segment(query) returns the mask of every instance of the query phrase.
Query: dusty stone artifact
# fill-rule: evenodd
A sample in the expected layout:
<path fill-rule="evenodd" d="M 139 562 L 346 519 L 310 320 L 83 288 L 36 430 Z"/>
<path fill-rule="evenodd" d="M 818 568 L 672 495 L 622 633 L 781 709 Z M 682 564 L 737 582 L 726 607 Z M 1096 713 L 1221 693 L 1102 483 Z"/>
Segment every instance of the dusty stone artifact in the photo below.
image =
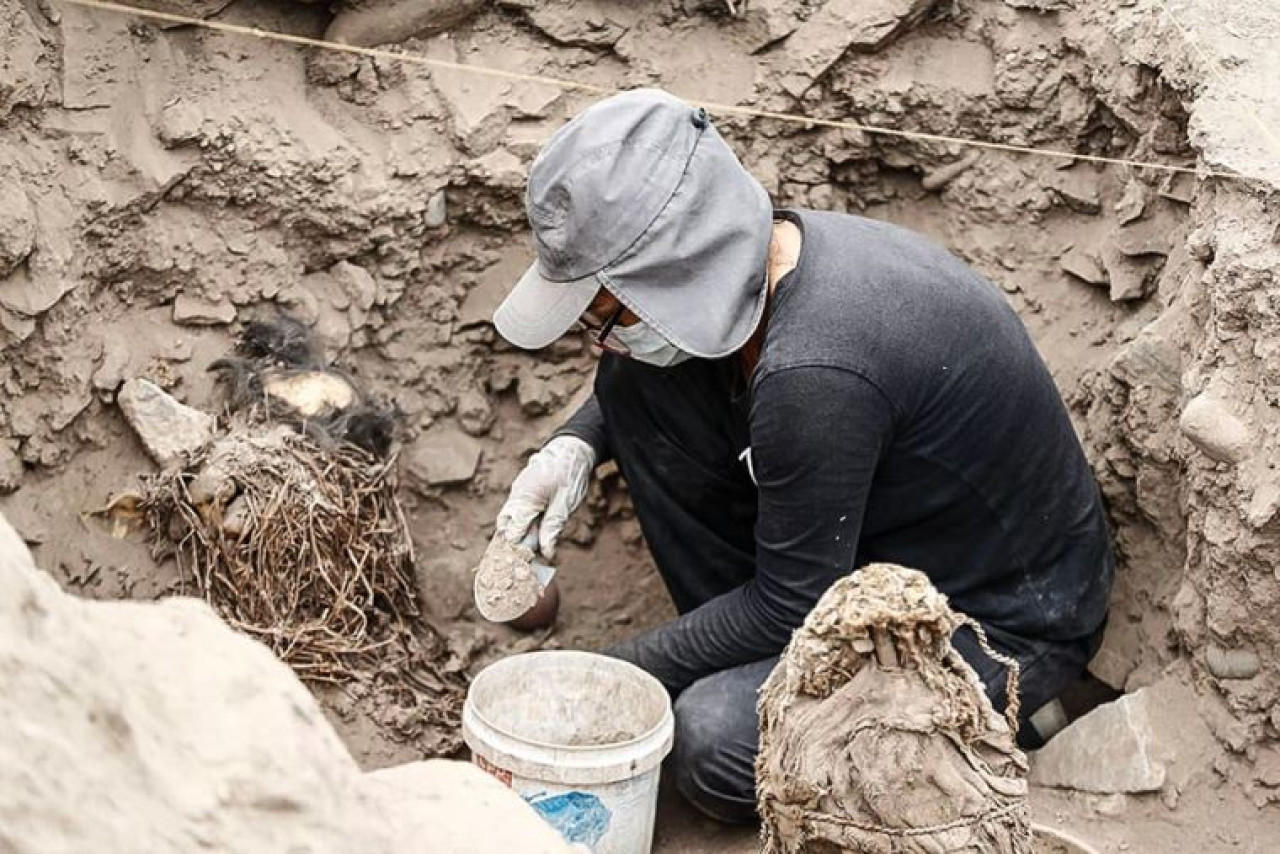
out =
<path fill-rule="evenodd" d="M 761 749 L 756 768 L 764 854 L 833 854 L 837 852 L 971 852 L 1023 854 L 1032 850 L 1025 758 L 1017 748 L 1010 724 L 994 711 L 975 673 L 950 646 L 950 636 L 966 620 L 952 611 L 922 573 L 889 564 L 873 564 L 838 582 L 822 599 L 793 639 L 761 692 Z"/>

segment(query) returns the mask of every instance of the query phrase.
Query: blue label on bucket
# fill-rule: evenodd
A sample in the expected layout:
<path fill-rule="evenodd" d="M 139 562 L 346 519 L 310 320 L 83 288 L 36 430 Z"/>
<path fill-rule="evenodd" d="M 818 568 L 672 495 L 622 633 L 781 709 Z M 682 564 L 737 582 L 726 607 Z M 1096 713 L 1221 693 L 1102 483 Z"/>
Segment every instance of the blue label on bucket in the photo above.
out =
<path fill-rule="evenodd" d="M 539 794 L 525 797 L 526 801 L 571 844 L 583 844 L 593 849 L 607 833 L 611 823 L 612 813 L 595 795 L 579 791 L 573 791 L 556 795 Z"/>

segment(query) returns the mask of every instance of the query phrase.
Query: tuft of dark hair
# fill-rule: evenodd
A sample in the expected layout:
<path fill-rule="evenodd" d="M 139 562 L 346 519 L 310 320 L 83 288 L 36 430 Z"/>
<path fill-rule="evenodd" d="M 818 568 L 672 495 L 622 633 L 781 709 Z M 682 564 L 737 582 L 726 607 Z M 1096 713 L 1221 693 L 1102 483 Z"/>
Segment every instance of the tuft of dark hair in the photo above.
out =
<path fill-rule="evenodd" d="M 318 356 L 311 330 L 298 319 L 285 315 L 281 315 L 274 320 L 267 322 L 251 322 L 246 325 L 235 348 L 239 354 L 252 360 L 268 360 L 279 366 L 299 368 L 324 367 Z"/>

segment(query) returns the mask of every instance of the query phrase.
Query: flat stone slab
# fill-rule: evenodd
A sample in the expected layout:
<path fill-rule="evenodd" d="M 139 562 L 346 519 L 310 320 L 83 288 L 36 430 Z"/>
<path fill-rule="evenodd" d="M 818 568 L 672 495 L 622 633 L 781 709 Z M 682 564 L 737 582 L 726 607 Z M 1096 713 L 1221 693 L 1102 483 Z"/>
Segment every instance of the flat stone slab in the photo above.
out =
<path fill-rule="evenodd" d="M 126 419 L 138 435 L 149 455 L 163 468 L 170 468 L 187 463 L 212 441 L 216 424 L 214 417 L 204 412 L 185 405 L 148 380 L 137 378 L 124 383 L 116 399 Z"/>
<path fill-rule="evenodd" d="M 1060 266 L 1066 273 L 1091 285 L 1104 286 L 1108 285 L 1108 274 L 1095 254 L 1079 247 L 1073 247 L 1060 258 Z"/>
<path fill-rule="evenodd" d="M 237 313 L 236 306 L 226 300 L 210 301 L 182 294 L 174 300 L 173 319 L 176 324 L 192 326 L 207 326 L 228 325 L 235 320 Z"/>
<path fill-rule="evenodd" d="M 449 428 L 428 433 L 412 444 L 405 458 L 409 476 L 418 483 L 427 486 L 443 486 L 468 482 L 475 475 L 481 455 L 482 445 L 475 439 L 456 429 Z"/>
<path fill-rule="evenodd" d="M 1199 714 L 1194 690 L 1170 678 L 1103 705 L 1071 724 L 1032 757 L 1030 780 L 1037 784 L 1104 794 L 1154 792 L 1170 783 L 1177 785 L 1192 772 L 1205 766 L 1205 757 L 1217 748 L 1215 740 Z"/>
<path fill-rule="evenodd" d="M 912 25 L 921 19 L 933 4 L 933 0 L 829 0 L 787 38 L 777 61 L 777 67 L 787 72 L 781 81 L 782 88 L 795 97 L 799 97 L 821 78 L 848 52 L 874 53 L 882 49 Z"/>

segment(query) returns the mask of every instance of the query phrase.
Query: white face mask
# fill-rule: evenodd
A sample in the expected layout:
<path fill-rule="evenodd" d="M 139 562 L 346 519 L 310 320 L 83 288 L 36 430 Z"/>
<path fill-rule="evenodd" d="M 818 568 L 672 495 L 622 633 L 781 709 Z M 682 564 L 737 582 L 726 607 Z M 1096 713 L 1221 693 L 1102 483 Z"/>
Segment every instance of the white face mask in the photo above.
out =
<path fill-rule="evenodd" d="M 681 350 L 643 322 L 637 322 L 629 326 L 615 326 L 612 331 L 612 335 L 628 348 L 630 357 L 642 362 L 659 367 L 670 367 L 687 361 L 692 355 Z"/>

